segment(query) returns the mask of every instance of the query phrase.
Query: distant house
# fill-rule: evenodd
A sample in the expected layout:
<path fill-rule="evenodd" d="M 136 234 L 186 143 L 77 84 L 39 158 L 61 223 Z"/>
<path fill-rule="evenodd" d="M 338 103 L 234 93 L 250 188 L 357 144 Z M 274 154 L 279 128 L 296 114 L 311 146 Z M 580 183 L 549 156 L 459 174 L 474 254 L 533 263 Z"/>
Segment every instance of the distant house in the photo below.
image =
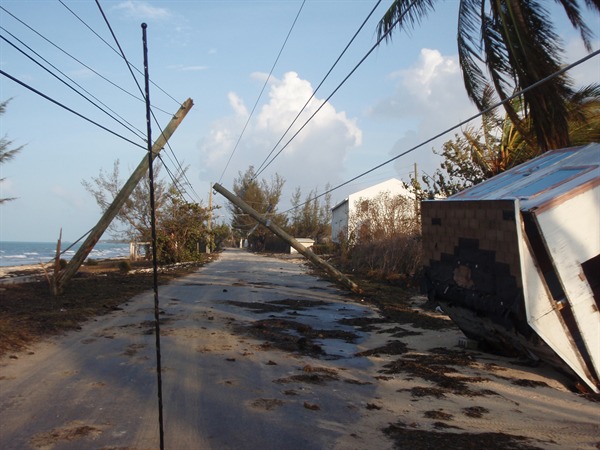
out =
<path fill-rule="evenodd" d="M 416 197 L 405 187 L 403 182 L 395 178 L 391 179 L 359 191 L 352 194 L 332 208 L 332 238 L 333 242 L 339 242 L 339 235 L 349 236 L 352 231 L 351 226 L 351 218 L 356 209 L 357 202 L 364 200 L 370 200 L 375 198 L 386 191 L 392 195 L 398 195 L 413 199 Z"/>
<path fill-rule="evenodd" d="M 297 242 L 298 242 L 303 245 L 306 249 L 312 249 L 312 248 L 314 244 L 314 240 L 309 238 L 295 238 Z M 295 248 L 290 246 L 289 253 L 292 254 L 297 254 L 298 252 Z"/>
<path fill-rule="evenodd" d="M 600 392 L 600 144 L 551 151 L 444 200 L 422 202 L 422 233 L 424 270 L 429 299 L 439 304 L 467 336 L 505 352 L 512 350 L 541 359 L 567 372 L 572 371 L 595 392 Z"/>

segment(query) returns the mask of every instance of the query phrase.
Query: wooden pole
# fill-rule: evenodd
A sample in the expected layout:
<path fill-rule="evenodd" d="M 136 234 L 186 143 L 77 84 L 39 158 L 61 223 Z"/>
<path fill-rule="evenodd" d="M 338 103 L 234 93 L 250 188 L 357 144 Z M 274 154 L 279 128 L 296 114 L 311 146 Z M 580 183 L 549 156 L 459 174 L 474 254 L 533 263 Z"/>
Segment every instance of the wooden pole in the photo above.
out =
<path fill-rule="evenodd" d="M 206 247 L 206 254 L 210 254 L 212 250 L 211 249 L 213 240 L 212 237 L 212 189 L 209 185 L 209 188 L 208 213 L 207 224 L 208 235 Z"/>
<path fill-rule="evenodd" d="M 358 293 L 362 292 L 359 286 L 331 265 L 316 255 L 283 230 L 277 225 L 264 216 L 259 213 L 238 197 L 219 184 L 215 184 L 213 188 L 246 213 L 262 224 L 297 250 L 301 254 L 311 261 L 315 265 L 323 269 L 337 281 L 348 288 L 352 291 Z"/>
<path fill-rule="evenodd" d="M 119 212 L 139 182 L 144 176 L 148 170 L 150 162 L 150 158 L 146 154 L 135 170 L 90 233 L 58 278 L 57 284 L 59 291 L 62 291 L 67 282 L 75 275 L 80 267 L 115 217 Z M 174 132 L 185 117 L 193 105 L 193 101 L 188 98 L 182 105 L 161 134 L 152 147 L 152 161 L 156 158 Z"/>

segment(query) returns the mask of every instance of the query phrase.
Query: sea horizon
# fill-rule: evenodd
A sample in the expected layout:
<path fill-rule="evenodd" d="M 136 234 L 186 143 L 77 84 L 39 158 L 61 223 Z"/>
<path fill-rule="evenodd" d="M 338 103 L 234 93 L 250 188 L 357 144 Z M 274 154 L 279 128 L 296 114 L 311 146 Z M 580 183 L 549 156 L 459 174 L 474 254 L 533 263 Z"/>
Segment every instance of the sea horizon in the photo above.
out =
<path fill-rule="evenodd" d="M 55 258 L 57 242 L 37 241 L 0 241 L 0 267 L 4 267 L 28 265 L 32 265 L 51 262 Z M 112 240 L 100 240 L 87 257 L 93 259 L 107 259 L 129 257 L 129 243 L 127 242 Z M 71 242 L 65 241 L 61 243 L 61 259 L 70 260 L 81 245 L 81 241 L 75 244 Z"/>

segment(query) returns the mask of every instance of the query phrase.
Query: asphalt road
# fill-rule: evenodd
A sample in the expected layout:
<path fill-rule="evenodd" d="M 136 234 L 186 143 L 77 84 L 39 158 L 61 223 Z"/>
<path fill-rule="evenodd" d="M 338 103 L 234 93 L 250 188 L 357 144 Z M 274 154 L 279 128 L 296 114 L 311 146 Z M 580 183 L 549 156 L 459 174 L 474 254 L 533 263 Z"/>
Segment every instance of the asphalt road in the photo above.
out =
<path fill-rule="evenodd" d="M 371 400 L 375 390 L 370 378 L 361 372 L 372 364 L 366 359 L 353 357 L 365 335 L 339 323 L 339 319 L 371 316 L 375 314 L 368 306 L 350 301 L 343 293 L 328 283 L 306 274 L 300 260 L 284 260 L 259 256 L 239 250 L 228 250 L 217 260 L 200 271 L 161 288 L 159 296 L 162 311 L 161 340 L 165 448 L 176 449 L 313 449 L 333 448 L 341 436 L 347 437 L 353 433 L 352 422 L 360 416 L 360 404 Z M 124 308 L 87 324 L 81 330 L 35 348 L 33 353 L 3 363 L 0 388 L 0 449 L 45 448 L 77 449 L 88 448 L 158 448 L 159 442 L 155 339 L 153 332 L 153 293 L 133 298 Z M 278 318 L 303 323 L 318 329 L 356 333 L 354 344 L 342 339 L 317 339 L 309 344 L 323 351 L 316 360 L 293 350 L 294 343 L 300 352 L 307 343 L 293 329 L 286 341 L 292 348 L 288 351 L 247 336 L 243 329 L 257 320 Z M 273 306 L 264 312 L 261 303 Z M 343 360 L 344 374 L 338 374 Z"/>

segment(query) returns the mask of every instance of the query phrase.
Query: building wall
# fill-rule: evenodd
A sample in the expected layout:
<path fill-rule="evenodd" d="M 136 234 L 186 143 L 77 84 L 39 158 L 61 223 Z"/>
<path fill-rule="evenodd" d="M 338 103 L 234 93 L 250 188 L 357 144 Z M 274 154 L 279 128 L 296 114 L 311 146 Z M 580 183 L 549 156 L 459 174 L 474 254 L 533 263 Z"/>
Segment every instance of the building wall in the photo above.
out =
<path fill-rule="evenodd" d="M 349 195 L 347 199 L 335 206 L 332 210 L 332 238 L 333 242 L 339 242 L 338 237 L 341 231 L 347 237 L 352 230 L 349 230 L 349 220 L 355 210 L 355 205 L 357 201 L 361 199 L 368 200 L 377 197 L 380 193 L 387 192 L 393 195 L 401 195 L 409 198 L 414 199 L 414 195 L 405 188 L 403 182 L 397 179 L 393 178 Z"/>
<path fill-rule="evenodd" d="M 519 248 L 516 219 L 514 200 L 445 201 L 426 201 L 422 203 L 422 235 L 424 264 L 428 266 L 434 261 L 442 261 L 445 255 L 455 255 L 459 249 L 459 244 L 461 240 L 477 241 L 478 250 L 492 253 L 495 262 L 508 266 L 510 274 L 517 280 L 517 285 L 521 287 Z"/>
<path fill-rule="evenodd" d="M 347 236 L 348 232 L 349 209 L 348 200 L 346 200 L 335 207 L 332 211 L 332 241 L 338 243 L 339 243 L 338 235 L 340 237 L 340 233 Z"/>

